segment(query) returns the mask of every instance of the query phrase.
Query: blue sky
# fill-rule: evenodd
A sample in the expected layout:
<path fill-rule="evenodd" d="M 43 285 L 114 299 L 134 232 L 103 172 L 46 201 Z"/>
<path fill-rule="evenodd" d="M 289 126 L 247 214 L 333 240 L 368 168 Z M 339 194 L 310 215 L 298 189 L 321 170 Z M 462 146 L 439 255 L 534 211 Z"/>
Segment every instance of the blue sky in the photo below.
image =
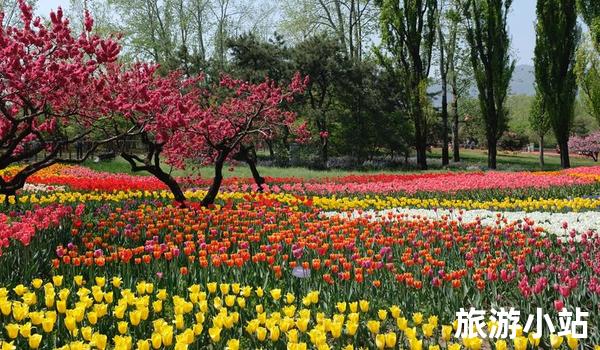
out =
<path fill-rule="evenodd" d="M 512 38 L 512 47 L 518 64 L 533 64 L 533 55 L 535 43 L 534 21 L 535 19 L 535 0 L 513 0 L 512 10 L 509 16 L 509 27 Z M 41 15 L 47 15 L 51 9 L 61 6 L 68 9 L 69 0 L 38 0 L 38 13 Z"/>

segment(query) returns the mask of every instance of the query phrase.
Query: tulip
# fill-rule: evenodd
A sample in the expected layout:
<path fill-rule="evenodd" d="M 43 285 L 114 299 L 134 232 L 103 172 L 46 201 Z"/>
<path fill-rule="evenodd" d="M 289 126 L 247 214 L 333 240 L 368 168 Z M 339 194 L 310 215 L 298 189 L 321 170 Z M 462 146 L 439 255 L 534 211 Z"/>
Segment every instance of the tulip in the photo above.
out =
<path fill-rule="evenodd" d="M 513 339 L 515 350 L 526 350 L 528 341 L 528 339 L 522 336 L 518 336 Z"/>
<path fill-rule="evenodd" d="M 257 327 L 256 332 L 256 336 L 258 340 L 262 342 L 263 341 L 266 339 L 267 331 L 267 329 L 263 327 Z"/>
<path fill-rule="evenodd" d="M 367 323 L 367 328 L 371 333 L 376 334 L 379 332 L 380 325 L 379 321 L 371 320 L 370 319 Z"/>
<path fill-rule="evenodd" d="M 563 342 L 563 337 L 555 334 L 551 334 L 550 337 L 550 343 L 552 348 L 554 349 L 558 349 L 561 345 Z"/>
<path fill-rule="evenodd" d="M 505 340 L 501 339 L 495 342 L 495 349 L 498 350 L 506 350 L 507 348 L 507 342 Z"/>
<path fill-rule="evenodd" d="M 377 349 L 384 349 L 386 344 L 385 343 L 385 335 L 383 334 L 377 334 L 375 340 Z"/>
<path fill-rule="evenodd" d="M 579 340 L 578 339 L 573 337 L 572 334 L 567 334 L 566 338 L 567 340 L 567 344 L 570 349 L 573 350 L 577 348 L 579 344 Z"/>
<path fill-rule="evenodd" d="M 30 336 L 28 340 L 28 344 L 31 349 L 38 349 L 40 345 L 42 339 L 42 335 L 38 334 L 34 334 Z"/>
<path fill-rule="evenodd" d="M 19 325 L 17 324 L 6 324 L 5 327 L 7 334 L 10 339 L 14 339 L 18 336 L 19 332 Z"/>
<path fill-rule="evenodd" d="M 240 347 L 240 343 L 238 339 L 229 339 L 227 343 L 227 349 L 230 350 L 238 350 Z"/>

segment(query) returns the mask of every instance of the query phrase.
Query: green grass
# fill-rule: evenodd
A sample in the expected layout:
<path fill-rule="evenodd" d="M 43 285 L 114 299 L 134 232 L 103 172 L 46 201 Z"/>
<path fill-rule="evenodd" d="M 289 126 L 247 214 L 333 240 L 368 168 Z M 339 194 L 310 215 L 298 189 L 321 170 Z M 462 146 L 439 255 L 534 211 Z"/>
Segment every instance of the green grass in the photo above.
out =
<path fill-rule="evenodd" d="M 363 174 L 370 172 L 363 171 L 348 171 L 336 169 L 324 171 L 320 170 L 315 170 L 299 167 L 272 167 L 258 166 L 259 173 L 263 176 L 276 177 L 295 177 L 308 179 L 317 178 L 342 176 L 359 173 Z M 128 163 L 119 157 L 111 161 L 102 161 L 97 163 L 91 162 L 86 162 L 83 165 L 95 170 L 113 173 L 131 173 L 131 169 Z M 172 169 L 172 174 L 175 176 L 199 175 L 204 178 L 212 178 L 215 170 L 211 167 L 201 167 L 197 170 L 187 169 L 186 170 Z M 252 177 L 251 173 L 248 167 L 241 163 L 235 166 L 226 166 L 223 172 L 225 177 Z M 401 171 L 369 171 L 372 173 L 397 173 Z M 170 168 L 166 163 L 162 168 L 167 172 Z M 140 172 L 135 175 L 150 175 L 145 172 Z"/>
<path fill-rule="evenodd" d="M 534 171 L 541 170 L 539 163 L 539 157 L 538 153 L 526 153 L 518 152 L 514 154 L 511 152 L 499 152 L 497 158 L 498 168 L 501 170 L 527 170 Z M 481 150 L 469 150 L 461 149 L 460 153 L 462 162 L 471 165 L 486 166 L 487 162 L 487 154 Z M 545 165 L 543 170 L 560 170 L 560 157 L 555 154 L 545 154 Z M 570 159 L 572 167 L 598 165 L 600 164 L 588 158 L 577 157 L 572 155 Z M 441 149 L 434 149 L 430 156 L 437 159 L 441 158 Z"/>
<path fill-rule="evenodd" d="M 258 166 L 259 171 L 262 176 L 279 177 L 295 177 L 308 179 L 317 178 L 343 176 L 353 174 L 378 173 L 403 173 L 416 172 L 413 170 L 360 171 L 350 171 L 335 169 L 326 171 L 309 169 L 300 167 L 291 167 L 287 168 Z M 526 170 L 533 171 L 540 170 L 538 157 L 537 153 L 513 153 L 500 152 L 497 159 L 499 170 Z M 485 168 L 487 161 L 487 154 L 480 150 L 461 150 L 461 164 L 450 164 L 449 170 L 463 170 L 474 165 Z M 120 157 L 110 161 L 102 161 L 95 163 L 90 161 L 83 164 L 95 170 L 113 173 L 132 173 L 129 164 Z M 177 176 L 199 175 L 205 178 L 211 178 L 214 173 L 213 167 L 202 167 L 198 170 L 190 169 L 182 170 L 172 169 L 172 175 Z M 231 167 L 227 166 L 224 170 L 224 177 L 251 177 L 250 171 L 244 163 Z M 545 157 L 546 164 L 543 170 L 560 170 L 560 158 L 556 155 L 550 154 Z M 432 168 L 429 172 L 441 171 L 439 164 L 441 149 L 434 149 L 427 157 L 436 160 L 430 162 Z M 581 166 L 600 165 L 590 159 L 577 157 L 571 157 L 572 166 Z M 144 172 L 140 172 L 135 175 L 150 175 Z M 169 166 L 165 164 L 164 169 L 168 170 Z"/>

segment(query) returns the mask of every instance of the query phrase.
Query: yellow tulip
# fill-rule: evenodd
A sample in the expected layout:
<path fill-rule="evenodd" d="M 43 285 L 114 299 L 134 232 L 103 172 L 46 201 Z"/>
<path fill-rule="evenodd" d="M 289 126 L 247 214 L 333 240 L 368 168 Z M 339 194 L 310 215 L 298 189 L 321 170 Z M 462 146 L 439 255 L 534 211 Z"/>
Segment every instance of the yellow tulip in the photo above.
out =
<path fill-rule="evenodd" d="M 400 331 L 404 331 L 407 329 L 408 325 L 408 321 L 406 318 L 402 317 L 396 319 L 397 326 Z"/>
<path fill-rule="evenodd" d="M 212 327 L 208 330 L 210 338 L 213 342 L 217 342 L 220 341 L 221 335 L 221 330 L 223 329 L 216 327 Z"/>
<path fill-rule="evenodd" d="M 269 329 L 270 336 L 270 340 L 274 342 L 275 342 L 279 339 L 280 335 L 280 330 L 278 326 L 273 326 L 273 327 Z"/>
<path fill-rule="evenodd" d="M 5 327 L 7 334 L 10 339 L 14 339 L 18 336 L 19 332 L 19 325 L 17 324 L 7 324 Z"/>
<path fill-rule="evenodd" d="M 91 341 L 93 332 L 92 328 L 88 326 L 81 328 L 81 332 L 83 339 L 87 341 Z"/>
<path fill-rule="evenodd" d="M 128 323 L 125 321 L 120 321 L 118 322 L 117 323 L 117 328 L 119 333 L 122 334 L 126 333 L 128 329 Z"/>
<path fill-rule="evenodd" d="M 448 345 L 448 350 L 460 350 L 461 348 L 460 344 L 456 343 L 451 343 L 453 344 Z"/>
<path fill-rule="evenodd" d="M 151 336 L 151 341 L 153 349 L 158 349 L 161 347 L 162 343 L 162 338 L 160 334 L 161 333 L 153 332 Z"/>
<path fill-rule="evenodd" d="M 430 337 L 433 335 L 433 332 L 435 328 L 435 326 L 429 323 L 422 325 L 422 328 L 424 336 L 429 338 Z"/>
<path fill-rule="evenodd" d="M 396 344 L 397 340 L 397 334 L 394 332 L 389 332 L 385 334 L 385 339 L 386 347 L 390 348 L 394 348 Z"/>
<path fill-rule="evenodd" d="M 551 334 L 550 337 L 550 342 L 551 346 L 553 349 L 557 349 L 562 345 L 563 341 L 563 337 L 555 334 Z"/>
<path fill-rule="evenodd" d="M 240 343 L 238 339 L 229 339 L 227 343 L 227 350 L 238 350 L 240 347 Z"/>
<path fill-rule="evenodd" d="M 105 335 L 98 333 L 94 333 L 92 336 L 92 342 L 95 346 L 96 348 L 101 349 L 105 349 L 107 345 L 108 337 Z M 129 344 L 131 341 L 131 337 L 127 337 L 122 339 L 123 342 Z"/>
<path fill-rule="evenodd" d="M 384 349 L 385 347 L 385 335 L 383 334 L 377 334 L 375 338 L 376 347 L 379 349 Z"/>
<path fill-rule="evenodd" d="M 449 341 L 452 333 L 452 326 L 448 325 L 443 325 L 441 331 L 441 335 L 443 340 L 445 341 Z"/>
<path fill-rule="evenodd" d="M 380 321 L 370 320 L 367 322 L 367 328 L 371 333 L 376 334 L 379 332 L 380 326 Z"/>
<path fill-rule="evenodd" d="M 95 325 L 97 323 L 98 319 L 97 313 L 92 311 L 87 314 L 88 322 L 89 320 L 90 324 Z"/>
<path fill-rule="evenodd" d="M 422 323 L 423 319 L 423 314 L 419 312 L 412 314 L 412 319 L 415 325 L 420 325 Z"/>
<path fill-rule="evenodd" d="M 532 346 L 534 347 L 538 347 L 539 344 L 541 339 L 541 335 L 540 337 L 535 337 L 533 332 L 528 335 L 528 339 Z"/>
<path fill-rule="evenodd" d="M 298 334 L 298 330 L 296 329 L 290 329 L 292 330 L 288 331 L 286 335 L 287 335 L 288 344 L 292 343 L 298 343 L 298 338 L 299 340 Z"/>
<path fill-rule="evenodd" d="M 507 342 L 505 340 L 501 339 L 495 342 L 495 349 L 498 350 L 506 350 L 507 348 Z"/>
<path fill-rule="evenodd" d="M 56 320 L 49 317 L 47 317 L 42 320 L 42 328 L 44 332 L 49 333 L 54 329 L 55 321 Z"/>
<path fill-rule="evenodd" d="M 146 339 L 142 340 L 138 340 L 136 344 L 137 348 L 137 350 L 150 350 L 150 342 Z"/>
<path fill-rule="evenodd" d="M 566 338 L 567 340 L 567 344 L 570 349 L 573 350 L 577 348 L 579 344 L 579 340 L 578 339 L 573 337 L 572 334 L 567 334 Z"/>
<path fill-rule="evenodd" d="M 138 310 L 133 310 L 129 312 L 129 317 L 130 323 L 134 326 L 138 326 L 141 321 L 141 312 Z"/>
<path fill-rule="evenodd" d="M 378 310 L 378 316 L 381 321 L 385 321 L 387 317 L 387 310 L 383 310 L 382 309 Z"/>
<path fill-rule="evenodd" d="M 398 306 L 394 305 L 390 307 L 390 311 L 393 318 L 396 319 L 401 316 L 401 310 Z"/>
<path fill-rule="evenodd" d="M 16 350 L 16 347 L 11 343 L 5 341 L 1 343 L 2 345 L 1 350 Z"/>
<path fill-rule="evenodd" d="M 28 340 L 28 344 L 31 349 L 38 349 L 40 345 L 42 339 L 42 335 L 40 334 L 34 334 L 30 336 Z"/>
<path fill-rule="evenodd" d="M 113 277 L 112 280 L 112 285 L 116 288 L 120 288 L 120 287 L 122 284 L 122 278 L 118 277 Z"/>
<path fill-rule="evenodd" d="M 272 289 L 270 292 L 271 295 L 274 300 L 277 301 L 281 298 L 281 289 Z"/>
<path fill-rule="evenodd" d="M 286 295 L 286 303 L 289 304 L 293 303 L 295 300 L 295 296 L 292 294 L 288 292 Z"/>
<path fill-rule="evenodd" d="M 56 275 L 52 277 L 52 279 L 54 286 L 59 287 L 62 285 L 63 281 L 63 276 L 61 275 Z"/>
<path fill-rule="evenodd" d="M 409 339 L 409 344 L 410 350 L 422 350 L 422 341 L 415 338 L 411 339 Z"/>
<path fill-rule="evenodd" d="M 440 350 L 440 346 L 438 345 L 429 345 L 428 350 Z"/>
<path fill-rule="evenodd" d="M 263 289 L 260 287 L 256 288 L 255 291 L 256 295 L 260 298 L 263 297 L 264 293 Z"/>
<path fill-rule="evenodd" d="M 349 304 L 350 310 L 352 313 L 356 313 L 358 310 L 358 302 L 350 302 Z"/>
<path fill-rule="evenodd" d="M 30 337 L 32 328 L 32 324 L 30 322 L 26 322 L 28 323 L 21 325 L 19 329 L 19 333 L 25 338 L 26 338 Z"/>
<path fill-rule="evenodd" d="M 515 350 L 526 350 L 528 342 L 528 339 L 522 336 L 518 336 L 513 339 Z"/>
<path fill-rule="evenodd" d="M 42 285 L 43 284 L 43 280 L 38 278 L 32 280 L 32 285 L 35 289 L 39 289 Z"/>
<path fill-rule="evenodd" d="M 365 300 L 360 300 L 359 302 L 359 306 L 362 313 L 367 312 L 369 309 L 369 302 Z M 355 312 L 354 310 L 353 312 Z"/>
<path fill-rule="evenodd" d="M 267 331 L 267 329 L 263 327 L 257 327 L 256 332 L 257 339 L 262 342 L 263 341 L 266 339 Z"/>
<path fill-rule="evenodd" d="M 219 286 L 219 288 L 222 294 L 227 294 L 229 293 L 230 285 L 225 283 L 221 283 Z"/>

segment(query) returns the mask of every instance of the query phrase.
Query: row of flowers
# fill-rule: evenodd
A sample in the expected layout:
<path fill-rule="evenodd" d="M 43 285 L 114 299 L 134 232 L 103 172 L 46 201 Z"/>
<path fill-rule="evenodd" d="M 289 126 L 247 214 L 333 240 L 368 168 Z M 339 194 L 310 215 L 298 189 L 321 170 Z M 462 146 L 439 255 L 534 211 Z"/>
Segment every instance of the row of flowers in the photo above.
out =
<path fill-rule="evenodd" d="M 218 197 L 220 203 L 243 200 L 268 199 L 288 205 L 303 205 L 331 211 L 345 211 L 357 209 L 375 209 L 379 210 L 399 207 L 406 208 L 428 209 L 443 208 L 459 208 L 467 210 L 477 209 L 494 211 L 555 212 L 570 212 L 593 211 L 600 208 L 600 198 L 577 197 L 569 198 L 526 198 L 504 197 L 488 200 L 439 198 L 435 197 L 425 198 L 418 198 L 402 196 L 381 196 L 377 195 L 357 196 L 305 196 L 287 193 L 269 193 L 261 194 L 241 192 L 221 192 Z M 149 191 L 133 190 L 131 191 L 101 192 L 79 192 L 65 191 L 45 193 L 35 193 L 23 194 L 16 198 L 12 195 L 8 200 L 10 204 L 33 205 L 67 204 L 88 203 L 112 203 L 131 200 L 154 200 L 171 201 L 175 198 L 169 191 Z M 184 195 L 192 202 L 196 202 L 202 199 L 207 192 L 203 190 L 187 190 Z M 0 202 L 5 200 L 4 195 L 0 195 Z"/>
<path fill-rule="evenodd" d="M 10 246 L 12 241 L 20 242 L 24 246 L 29 244 L 38 231 L 45 230 L 51 227 L 57 227 L 63 219 L 69 216 L 73 213 L 73 207 L 64 205 L 55 204 L 45 207 L 35 207 L 31 210 L 27 210 L 22 212 L 12 211 L 8 214 L 0 213 L 0 257 L 4 249 Z M 79 205 L 75 212 L 79 214 L 84 211 L 84 205 Z"/>
<path fill-rule="evenodd" d="M 561 237 L 572 237 L 578 240 L 585 233 L 590 237 L 591 229 L 595 229 L 600 221 L 600 212 L 596 211 L 572 212 L 566 212 L 558 213 L 533 211 L 535 212 L 513 211 L 501 212 L 481 209 L 476 210 L 450 209 L 420 209 L 399 207 L 391 209 L 375 210 L 355 210 L 351 212 L 327 212 L 322 214 L 326 217 L 339 216 L 345 218 L 368 217 L 372 220 L 386 220 L 391 216 L 395 218 L 402 217 L 407 219 L 414 218 L 427 218 L 433 220 L 456 220 L 462 222 L 480 222 L 483 226 L 497 225 L 500 221 L 516 222 L 520 220 L 535 222 L 535 226 L 542 228 L 544 232 Z"/>
<path fill-rule="evenodd" d="M 333 194 L 381 194 L 402 193 L 410 195 L 418 193 L 453 193 L 461 191 L 532 189 L 545 189 L 553 187 L 567 187 L 596 184 L 600 178 L 600 167 L 586 167 L 568 171 L 552 172 L 459 172 L 412 174 L 393 174 L 355 175 L 306 180 L 293 178 L 267 178 L 266 191 L 316 195 Z M 113 174 L 96 171 L 79 166 L 56 165 L 41 171 L 30 178 L 29 182 L 36 184 L 55 185 L 64 185 L 74 190 L 95 191 L 136 190 L 163 190 L 167 187 L 155 178 L 148 176 L 137 176 L 125 174 Z M 230 191 L 242 191 L 257 190 L 256 185 L 252 184 L 252 179 L 242 178 L 227 178 L 224 183 L 226 189 Z M 205 187 L 210 184 L 211 178 L 180 178 L 182 185 L 189 187 Z M 11 168 L 1 171 L 0 176 L 8 176 L 18 168 Z"/>
<path fill-rule="evenodd" d="M 498 303 L 497 295 L 504 296 L 502 302 L 529 311 L 536 300 L 537 305 L 553 308 L 556 303 L 587 308 L 597 315 L 600 292 L 600 238 L 596 232 L 582 233 L 577 240 L 571 237 L 561 240 L 546 235 L 530 218 L 511 223 L 507 218 L 497 217 L 496 223 L 484 224 L 481 219 L 467 222 L 458 218 L 433 220 L 423 216 L 409 217 L 405 214 L 389 212 L 383 216 L 384 220 L 374 220 L 369 214 L 350 219 L 339 217 L 324 217 L 319 210 L 286 206 L 267 201 L 225 205 L 217 211 L 196 207 L 181 209 L 154 203 L 126 209 L 102 207 L 88 214 L 95 219 L 77 222 L 71 230 L 69 243 L 55 247 L 54 269 L 58 273 L 70 275 L 108 271 L 130 276 L 159 275 L 170 283 L 177 283 L 177 277 L 188 276 L 193 280 L 219 280 L 225 276 L 246 284 L 300 283 L 316 288 L 327 287 L 345 295 L 354 295 L 371 300 L 375 298 L 392 301 L 405 308 L 416 305 L 427 305 L 441 317 L 449 318 L 465 301 L 489 306 Z M 590 321 L 597 325 L 596 315 Z"/>
<path fill-rule="evenodd" d="M 458 321 L 442 323 L 437 315 L 405 310 L 391 303 L 340 298 L 334 304 L 315 289 L 299 295 L 280 288 L 265 289 L 261 286 L 236 283 L 211 282 L 196 284 L 165 285 L 142 280 L 128 283 L 118 276 L 110 278 L 95 276 L 87 280 L 81 275 L 74 276 L 72 281 L 56 274 L 50 281 L 38 279 L 10 288 L 0 287 L 0 319 L 3 325 L 0 335 L 2 349 L 162 349 L 185 349 L 211 346 L 232 350 L 261 347 L 297 349 L 312 347 L 319 349 L 339 348 L 350 349 L 366 346 L 379 349 L 400 347 L 413 350 L 508 349 L 523 350 L 543 345 L 548 348 L 577 349 L 580 341 L 570 333 L 564 337 L 554 334 L 544 337 L 523 333 L 523 325 L 515 325 L 515 340 L 482 339 L 478 336 L 458 337 Z M 497 321 L 487 320 L 485 329 L 492 332 L 502 326 Z"/>

